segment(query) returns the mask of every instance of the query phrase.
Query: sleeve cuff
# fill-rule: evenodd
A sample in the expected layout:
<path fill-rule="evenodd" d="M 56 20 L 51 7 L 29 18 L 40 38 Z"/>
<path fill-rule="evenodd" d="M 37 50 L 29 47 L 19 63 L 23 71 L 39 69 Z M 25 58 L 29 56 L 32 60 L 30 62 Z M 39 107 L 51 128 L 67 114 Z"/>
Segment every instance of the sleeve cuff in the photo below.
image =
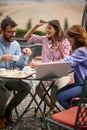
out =
<path fill-rule="evenodd" d="M 4 62 L 2 60 L 2 56 L 0 56 L 0 63 Z"/>

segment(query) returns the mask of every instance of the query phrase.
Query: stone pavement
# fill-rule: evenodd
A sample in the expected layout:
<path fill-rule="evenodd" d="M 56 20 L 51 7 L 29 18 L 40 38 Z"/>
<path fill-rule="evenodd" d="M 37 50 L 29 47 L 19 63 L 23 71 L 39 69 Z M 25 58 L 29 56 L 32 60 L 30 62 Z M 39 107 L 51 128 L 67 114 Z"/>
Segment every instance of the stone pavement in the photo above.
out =
<path fill-rule="evenodd" d="M 36 109 L 32 109 L 26 113 L 21 119 L 14 129 L 12 130 L 46 130 L 45 127 L 45 125 L 43 121 L 41 121 L 41 118 L 40 113 L 38 110 L 36 117 L 34 117 L 34 110 Z M 31 97 L 29 94 L 21 103 L 17 108 L 19 115 L 21 114 L 21 113 L 27 105 L 29 102 L 31 98 Z M 31 108 L 35 108 L 36 106 L 37 105 L 33 102 L 31 106 Z M 16 119 L 16 114 L 14 110 L 13 113 L 13 115 Z M 55 129 L 54 125 L 52 128 L 52 130 L 56 130 L 58 129 Z M 43 108 L 43 102 L 41 105 L 41 108 Z M 36 96 L 37 100 L 39 100 L 38 96 L 37 98 Z M 8 130 L 8 126 L 7 129 L 4 130 Z"/>

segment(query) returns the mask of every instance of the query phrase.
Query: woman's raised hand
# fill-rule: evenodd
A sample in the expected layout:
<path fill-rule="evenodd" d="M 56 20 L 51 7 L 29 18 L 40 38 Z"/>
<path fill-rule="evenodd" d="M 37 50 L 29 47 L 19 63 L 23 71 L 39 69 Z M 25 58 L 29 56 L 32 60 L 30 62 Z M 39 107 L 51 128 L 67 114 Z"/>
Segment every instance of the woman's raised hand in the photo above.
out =
<path fill-rule="evenodd" d="M 40 19 L 38 24 L 36 25 L 41 26 L 44 24 L 48 22 L 44 21 L 46 20 Z"/>

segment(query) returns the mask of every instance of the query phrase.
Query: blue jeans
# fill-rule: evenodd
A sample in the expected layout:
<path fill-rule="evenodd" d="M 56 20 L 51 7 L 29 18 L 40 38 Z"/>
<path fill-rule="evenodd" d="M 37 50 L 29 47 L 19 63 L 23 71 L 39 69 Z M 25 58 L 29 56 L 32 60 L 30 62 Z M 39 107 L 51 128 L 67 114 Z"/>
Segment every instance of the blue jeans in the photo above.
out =
<path fill-rule="evenodd" d="M 56 96 L 57 100 L 61 106 L 64 106 L 62 107 L 66 109 L 70 108 L 70 100 L 74 97 L 79 97 L 81 95 L 82 87 L 80 83 L 73 83 L 75 84 L 68 85 L 62 88 L 57 91 Z"/>

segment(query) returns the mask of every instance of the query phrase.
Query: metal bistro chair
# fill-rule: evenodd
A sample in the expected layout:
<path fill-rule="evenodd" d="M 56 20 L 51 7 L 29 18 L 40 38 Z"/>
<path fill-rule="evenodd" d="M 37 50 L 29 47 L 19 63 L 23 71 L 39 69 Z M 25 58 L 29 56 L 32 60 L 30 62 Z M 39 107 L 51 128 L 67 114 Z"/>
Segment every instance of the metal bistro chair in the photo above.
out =
<path fill-rule="evenodd" d="M 58 126 L 58 130 L 64 130 L 62 129 L 67 130 L 87 130 L 87 76 L 84 81 L 81 95 L 80 100 L 78 106 L 75 106 L 61 112 L 54 114 L 50 117 L 46 117 L 45 120 L 46 126 L 46 130 L 51 130 L 51 129 L 50 125 L 53 124 Z"/>

